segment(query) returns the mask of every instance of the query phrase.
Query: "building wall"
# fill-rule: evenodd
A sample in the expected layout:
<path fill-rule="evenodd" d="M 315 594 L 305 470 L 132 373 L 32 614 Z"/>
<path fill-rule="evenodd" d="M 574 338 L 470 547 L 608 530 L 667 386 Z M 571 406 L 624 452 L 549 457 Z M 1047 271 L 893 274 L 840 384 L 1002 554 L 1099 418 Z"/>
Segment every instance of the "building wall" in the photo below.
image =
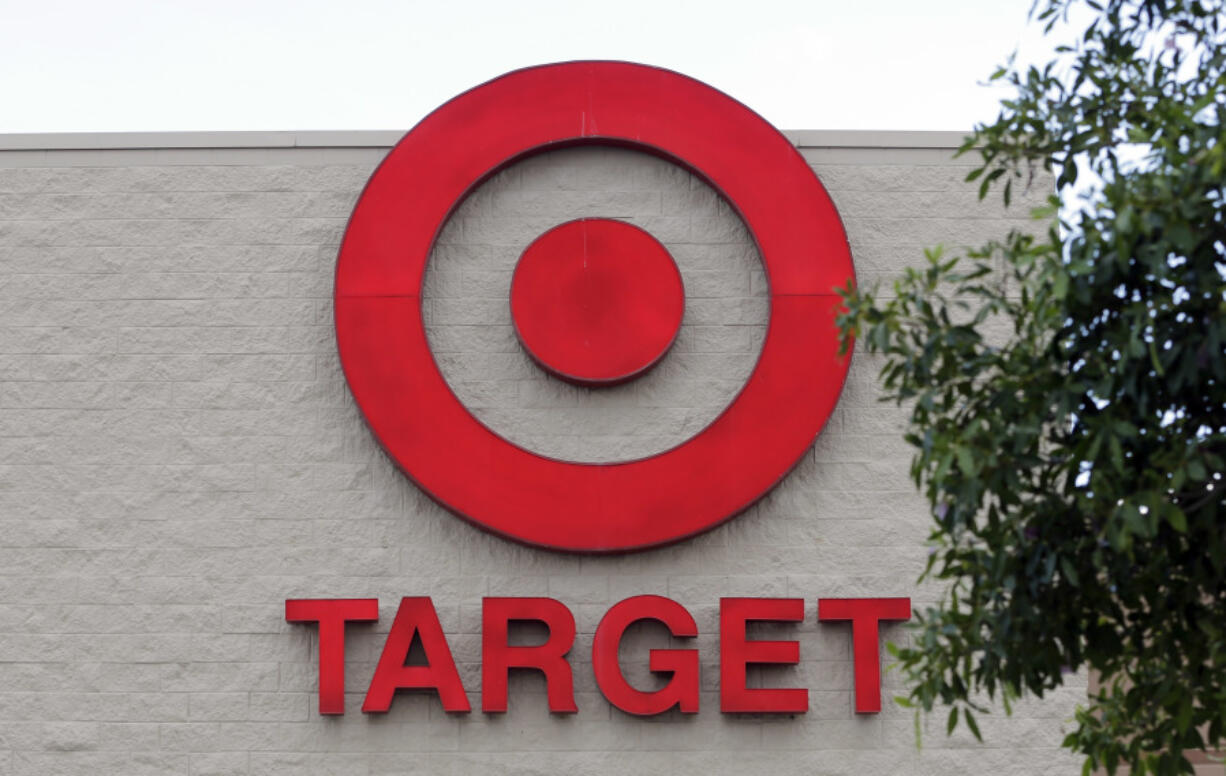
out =
<path fill-rule="evenodd" d="M 708 534 L 662 550 L 612 557 L 580 557 L 531 549 L 488 535 L 438 508 L 389 462 L 359 416 L 339 369 L 331 320 L 332 277 L 338 242 L 360 188 L 396 136 L 385 132 L 0 137 L 0 774 L 328 774 L 607 773 L 1004 774 L 1075 773 L 1080 764 L 1057 748 L 1083 684 L 980 721 L 987 743 L 945 738 L 943 714 L 928 722 L 918 751 L 912 714 L 888 703 L 899 682 L 887 673 L 881 715 L 853 714 L 849 626 L 815 623 L 817 597 L 910 595 L 921 607 L 935 592 L 914 585 L 926 559 L 927 512 L 908 477 L 909 452 L 900 437 L 906 410 L 877 403 L 873 360 L 858 354 L 838 408 L 818 442 L 780 486 L 750 511 Z M 732 398 L 754 363 L 766 316 L 766 289 L 754 247 L 735 216 L 701 181 L 659 160 L 622 150 L 559 151 L 520 163 L 488 181 L 456 214 L 439 243 L 428 277 L 427 329 L 444 375 L 475 414 L 510 439 L 545 454 L 609 461 L 665 449 L 698 431 Z M 546 227 L 584 215 L 626 218 L 654 233 L 676 257 L 687 287 L 686 319 L 675 349 L 652 375 L 619 388 L 586 392 L 547 378 L 524 357 L 510 329 L 506 290 L 518 251 Z M 799 133 L 792 135 L 842 211 L 861 284 L 887 279 L 921 259 L 924 246 L 976 242 L 1023 222 L 1030 203 L 980 204 L 952 152 L 960 138 L 942 133 Z M 481 597 L 546 594 L 574 611 L 580 632 L 572 655 L 579 714 L 551 716 L 537 676 L 513 676 L 509 714 L 447 716 L 430 695 L 400 694 L 386 716 L 358 711 L 397 603 L 405 595 L 432 596 L 475 709 L 479 707 Z M 594 685 L 590 634 L 611 603 L 640 592 L 667 595 L 686 605 L 698 620 L 703 692 L 701 713 L 640 720 L 609 707 Z M 800 640 L 802 664 L 758 673 L 753 681 L 809 687 L 811 710 L 804 717 L 734 716 L 719 713 L 717 611 L 720 596 L 803 596 L 806 622 L 762 631 Z M 284 600 L 293 597 L 379 597 L 381 622 L 349 629 L 346 715 L 329 719 L 316 714 L 317 641 L 313 627 L 284 623 Z M 628 674 L 646 688 L 646 650 L 669 644 L 662 633 L 645 626 L 629 634 L 621 654 Z M 906 639 L 904 629 L 890 625 L 885 638 Z"/>

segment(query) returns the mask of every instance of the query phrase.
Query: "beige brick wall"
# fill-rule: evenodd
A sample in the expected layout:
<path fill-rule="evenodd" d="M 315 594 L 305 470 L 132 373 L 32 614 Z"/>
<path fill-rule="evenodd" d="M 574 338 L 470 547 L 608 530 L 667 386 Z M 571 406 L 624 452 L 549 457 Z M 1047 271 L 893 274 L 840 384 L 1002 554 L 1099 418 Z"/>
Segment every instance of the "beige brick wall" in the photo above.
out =
<path fill-rule="evenodd" d="M 888 704 L 879 716 L 853 714 L 849 628 L 815 623 L 817 597 L 908 595 L 922 603 L 934 595 L 913 585 L 925 559 L 926 512 L 908 479 L 901 410 L 876 403 L 875 364 L 857 356 L 839 408 L 816 445 L 784 483 L 750 511 L 711 533 L 669 548 L 618 557 L 579 557 L 528 549 L 485 534 L 435 506 L 386 459 L 359 416 L 341 376 L 333 340 L 330 293 L 336 250 L 352 203 L 389 142 L 385 134 L 328 136 L 220 135 L 107 138 L 9 138 L 0 154 L 0 774 L 246 774 L 537 773 L 1072 774 L 1080 764 L 1056 748 L 1083 686 L 981 722 L 987 745 L 943 736 L 943 717 L 934 720 L 917 752 L 911 715 Z M 664 449 L 704 426 L 733 396 L 753 364 L 766 316 L 765 286 L 754 248 L 734 215 L 702 182 L 656 159 L 624 151 L 588 149 L 557 152 L 521 163 L 488 182 L 457 214 L 440 243 L 428 279 L 428 330 L 445 375 L 473 412 L 509 438 L 545 453 L 603 461 Z M 549 225 L 584 215 L 627 218 L 652 232 L 674 253 L 688 288 L 686 320 L 675 350 L 648 378 L 607 391 L 583 391 L 546 378 L 521 353 L 510 330 L 506 293 L 517 252 Z M 794 135 L 843 214 L 861 283 L 890 277 L 932 243 L 976 242 L 1019 222 L 1028 208 L 978 204 L 946 137 L 922 133 L 805 133 Z M 479 708 L 480 602 L 484 595 L 551 595 L 573 609 L 580 630 L 573 657 L 579 714 L 549 716 L 539 678 L 513 677 L 509 714 L 447 716 L 429 695 L 400 695 L 387 716 L 364 716 L 357 710 L 400 595 L 432 595 L 474 706 Z M 597 692 L 590 665 L 591 633 L 609 604 L 636 593 L 667 594 L 687 606 L 699 622 L 703 696 L 699 715 L 637 719 L 611 708 Z M 719 714 L 716 612 L 721 595 L 805 597 L 806 622 L 776 631 L 801 641 L 801 665 L 762 673 L 754 680 L 809 687 L 811 711 L 803 717 L 738 717 Z M 382 622 L 349 631 L 347 715 L 325 719 L 316 714 L 314 629 L 282 621 L 287 597 L 379 597 Z M 622 652 L 628 675 L 647 685 L 646 652 L 668 640 L 646 626 L 632 633 Z"/>

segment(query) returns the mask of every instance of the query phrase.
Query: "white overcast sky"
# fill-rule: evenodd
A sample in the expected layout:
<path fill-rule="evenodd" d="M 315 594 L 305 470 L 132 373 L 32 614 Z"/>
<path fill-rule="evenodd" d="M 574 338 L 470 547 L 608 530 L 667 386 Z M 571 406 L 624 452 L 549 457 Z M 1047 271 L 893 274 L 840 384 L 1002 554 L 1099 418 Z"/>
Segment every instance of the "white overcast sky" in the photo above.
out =
<path fill-rule="evenodd" d="M 1019 45 L 1024 59 L 1044 58 L 1051 45 L 1025 24 L 1029 0 L 811 0 L 802 3 L 761 0 L 607 0 L 603 2 L 415 0 L 206 0 L 0 0 L 0 132 L 195 130 L 406 129 L 451 96 L 509 70 L 528 65 L 570 59 L 622 59 L 668 67 L 700 79 L 736 97 L 783 129 L 968 129 L 976 121 L 994 117 L 1002 92 L 979 85 Z"/>

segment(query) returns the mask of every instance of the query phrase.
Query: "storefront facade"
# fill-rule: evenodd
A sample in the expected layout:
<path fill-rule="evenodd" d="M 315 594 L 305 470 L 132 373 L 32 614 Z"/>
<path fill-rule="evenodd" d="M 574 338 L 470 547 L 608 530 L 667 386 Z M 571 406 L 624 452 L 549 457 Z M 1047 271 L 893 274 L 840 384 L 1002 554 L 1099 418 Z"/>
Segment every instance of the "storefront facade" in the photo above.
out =
<path fill-rule="evenodd" d="M 899 679 L 883 673 L 880 712 L 858 710 L 851 624 L 819 621 L 819 599 L 905 598 L 921 609 L 936 593 L 915 583 L 926 559 L 927 513 L 908 476 L 909 451 L 900 437 L 907 411 L 877 401 L 874 360 L 856 355 L 821 435 L 779 483 L 745 512 L 703 533 L 653 549 L 605 554 L 559 552 L 509 540 L 443 509 L 394 462 L 356 404 L 338 355 L 334 302 L 337 256 L 354 204 L 398 132 L 12 136 L 0 139 L 0 770 L 11 774 L 774 773 L 838 774 L 1073 773 L 1080 764 L 1057 747 L 1084 684 L 980 722 L 987 744 L 944 736 L 943 718 L 930 720 L 918 751 L 913 714 L 892 704 Z M 593 463 L 640 459 L 671 450 L 715 422 L 755 371 L 771 312 L 770 287 L 755 243 L 738 214 L 706 181 L 666 159 L 629 149 L 588 144 L 536 154 L 502 170 L 473 190 L 437 237 L 419 298 L 431 353 L 447 386 L 480 423 L 514 445 L 546 458 Z M 619 385 L 589 389 L 558 380 L 531 359 L 516 336 L 508 300 L 516 261 L 530 243 L 557 225 L 581 218 L 614 219 L 636 225 L 668 249 L 685 285 L 684 317 L 673 346 L 652 371 Z M 1043 190 L 1007 210 L 977 200 L 954 133 L 788 132 L 838 208 L 860 284 L 884 281 L 923 261 L 924 246 L 974 244 L 1021 224 Z M 671 636 L 661 624 L 631 623 L 621 641 L 619 669 L 639 691 L 666 686 L 648 667 L 650 650 L 698 650 L 697 705 L 640 717 L 610 703 L 593 651 L 596 629 L 613 606 L 633 596 L 666 596 L 692 615 L 697 636 Z M 575 639 L 567 653 L 574 710 L 559 709 L 539 671 L 510 671 L 504 713 L 483 698 L 489 599 L 556 599 L 574 617 Z M 428 598 L 471 712 L 447 711 L 434 691 L 394 693 L 384 710 L 362 711 L 403 597 Z M 747 712 L 729 709 L 720 599 L 802 599 L 800 620 L 750 625 L 747 639 L 795 642 L 799 662 L 747 668 L 747 687 L 805 689 L 804 712 Z M 345 631 L 343 714 L 321 714 L 319 625 L 287 621 L 287 600 L 377 599 L 377 622 L 353 622 Z M 510 645 L 541 644 L 552 635 L 537 622 L 510 625 Z M 408 663 L 441 662 L 423 630 Z M 901 624 L 882 623 L 882 640 L 907 638 Z"/>

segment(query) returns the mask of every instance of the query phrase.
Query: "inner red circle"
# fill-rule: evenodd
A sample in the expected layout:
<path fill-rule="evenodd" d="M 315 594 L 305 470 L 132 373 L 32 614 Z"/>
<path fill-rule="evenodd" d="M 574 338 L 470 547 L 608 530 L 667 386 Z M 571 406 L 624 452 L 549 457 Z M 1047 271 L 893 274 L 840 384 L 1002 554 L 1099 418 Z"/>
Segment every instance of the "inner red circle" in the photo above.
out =
<path fill-rule="evenodd" d="M 679 332 L 684 308 L 684 288 L 679 270 L 666 248 L 644 230 L 623 221 L 597 218 L 566 222 L 540 235 L 521 255 L 513 276 L 510 299 L 512 317 L 518 337 L 530 356 L 543 368 L 561 379 L 587 386 L 613 385 L 635 378 L 653 367 L 666 353 Z"/>

